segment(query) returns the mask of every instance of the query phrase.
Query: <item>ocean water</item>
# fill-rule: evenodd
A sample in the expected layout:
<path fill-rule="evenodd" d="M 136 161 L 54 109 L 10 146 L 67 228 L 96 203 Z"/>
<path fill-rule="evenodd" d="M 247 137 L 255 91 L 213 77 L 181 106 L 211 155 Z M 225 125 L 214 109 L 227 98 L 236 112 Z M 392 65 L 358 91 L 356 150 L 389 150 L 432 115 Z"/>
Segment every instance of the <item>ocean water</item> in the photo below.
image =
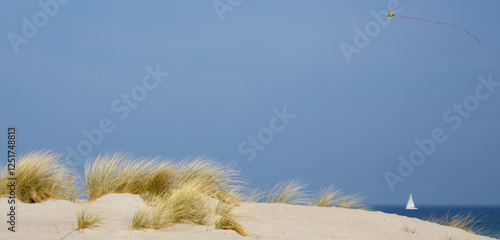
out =
<path fill-rule="evenodd" d="M 440 218 L 447 215 L 452 216 L 459 214 L 466 215 L 470 213 L 478 221 L 475 227 L 475 231 L 479 234 L 496 238 L 500 238 L 500 206 L 491 207 L 483 206 L 454 206 L 450 207 L 438 206 L 417 206 L 419 210 L 406 210 L 404 206 L 372 206 L 373 210 L 379 211 L 387 213 L 392 213 L 404 216 L 426 220 L 432 217 Z"/>

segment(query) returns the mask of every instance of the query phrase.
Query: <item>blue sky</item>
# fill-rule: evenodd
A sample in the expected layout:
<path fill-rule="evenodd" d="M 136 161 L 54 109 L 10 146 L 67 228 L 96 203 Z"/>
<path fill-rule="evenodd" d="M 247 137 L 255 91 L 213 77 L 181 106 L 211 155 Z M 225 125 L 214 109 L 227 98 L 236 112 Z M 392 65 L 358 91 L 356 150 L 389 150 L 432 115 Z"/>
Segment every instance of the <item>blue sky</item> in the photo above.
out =
<path fill-rule="evenodd" d="M 405 204 L 411 191 L 417 205 L 500 204 L 500 152 L 497 147 L 500 142 L 500 87 L 496 86 L 500 80 L 500 35 L 498 30 L 500 2 L 494 0 L 457 3 L 453 1 L 232 1 L 220 0 L 218 4 L 232 10 L 218 14 L 213 1 L 100 1 L 45 1 L 48 10 L 35 2 L 6 1 L 0 11 L 0 34 L 4 36 L 0 42 L 0 77 L 3 93 L 0 97 L 1 127 L 16 126 L 18 130 L 18 152 L 23 153 L 36 149 L 47 148 L 65 154 L 68 148 L 93 156 L 108 152 L 129 152 L 137 156 L 176 158 L 207 155 L 241 170 L 252 186 L 272 185 L 283 179 L 300 178 L 310 183 L 310 191 L 334 183 L 348 192 L 365 195 L 367 204 Z M 384 27 L 371 13 L 386 10 L 391 7 L 401 16 L 416 17 L 455 24 L 465 28 L 483 42 L 484 46 L 459 28 L 432 24 L 421 21 L 394 18 Z M 346 57 L 341 48 L 347 45 L 358 48 L 357 52 Z M 95 134 L 102 120 L 108 133 Z M 357 27 L 370 39 L 358 40 Z M 94 133 L 94 144 L 82 132 Z M 7 146 L 5 132 L 0 143 Z M 415 140 L 425 143 L 422 151 Z M 74 164 L 81 172 L 81 161 Z M 393 173 L 389 183 L 385 177 Z M 155 79 L 151 72 L 159 72 Z"/>

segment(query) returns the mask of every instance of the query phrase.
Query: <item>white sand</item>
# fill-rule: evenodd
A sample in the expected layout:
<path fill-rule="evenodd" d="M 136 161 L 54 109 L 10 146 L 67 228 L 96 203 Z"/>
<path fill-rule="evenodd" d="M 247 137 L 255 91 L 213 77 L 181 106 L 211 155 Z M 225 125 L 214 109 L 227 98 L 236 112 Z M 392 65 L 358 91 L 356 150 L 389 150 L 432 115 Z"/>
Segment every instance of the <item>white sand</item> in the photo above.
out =
<path fill-rule="evenodd" d="M 180 224 L 163 230 L 127 231 L 127 222 L 131 217 L 136 208 L 144 204 L 140 196 L 129 194 L 109 194 L 89 204 L 95 209 L 105 210 L 104 228 L 86 230 L 82 232 L 74 232 L 68 235 L 64 239 L 165 239 L 173 240 L 200 239 L 253 239 L 266 240 L 289 239 L 306 240 L 363 239 L 418 239 L 441 240 L 454 239 L 458 240 L 479 239 L 493 239 L 488 237 L 478 236 L 461 230 L 411 218 L 379 212 L 336 208 L 326 208 L 280 204 L 248 203 L 234 209 L 237 214 L 243 216 L 240 221 L 253 232 L 254 237 L 243 237 L 232 231 L 216 230 L 212 227 L 190 224 Z M 8 206 L 6 198 L 0 198 L 0 205 L 1 220 L 0 229 L 0 239 L 18 240 L 31 239 L 60 239 L 76 227 L 76 212 L 79 205 L 68 201 L 58 200 L 53 200 L 38 204 L 25 204 L 17 201 L 17 215 L 16 233 L 7 232 L 7 212 Z M 406 226 L 411 230 L 415 230 L 415 234 L 402 230 Z"/>

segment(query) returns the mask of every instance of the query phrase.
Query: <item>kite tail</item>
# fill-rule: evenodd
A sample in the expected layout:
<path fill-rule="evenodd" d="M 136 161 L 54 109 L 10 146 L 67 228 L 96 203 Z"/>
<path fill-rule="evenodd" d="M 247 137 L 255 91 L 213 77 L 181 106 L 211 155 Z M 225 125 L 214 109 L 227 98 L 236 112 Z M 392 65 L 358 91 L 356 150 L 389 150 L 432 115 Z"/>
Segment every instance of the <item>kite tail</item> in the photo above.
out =
<path fill-rule="evenodd" d="M 430 20 L 419 18 L 410 17 L 400 16 L 396 16 L 394 17 L 401 18 L 417 20 L 420 20 L 435 24 L 446 25 L 460 28 L 461 29 L 471 36 L 477 41 L 481 44 L 484 45 L 480 40 L 468 31 L 462 27 L 454 24 L 443 23 L 430 21 Z"/>

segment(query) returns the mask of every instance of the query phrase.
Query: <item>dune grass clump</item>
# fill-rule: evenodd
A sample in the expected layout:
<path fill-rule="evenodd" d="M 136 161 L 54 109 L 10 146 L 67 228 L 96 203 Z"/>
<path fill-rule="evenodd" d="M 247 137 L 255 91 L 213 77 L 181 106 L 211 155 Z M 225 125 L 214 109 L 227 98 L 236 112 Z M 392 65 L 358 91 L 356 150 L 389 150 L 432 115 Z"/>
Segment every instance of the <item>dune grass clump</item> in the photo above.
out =
<path fill-rule="evenodd" d="M 237 179 L 237 172 L 223 165 L 204 157 L 198 157 L 191 161 L 186 159 L 180 163 L 174 164 L 170 162 L 164 163 L 160 162 L 156 159 L 138 159 L 126 154 L 100 155 L 92 161 L 85 162 L 85 176 L 88 195 L 90 202 L 108 193 L 126 193 L 139 194 L 148 204 L 136 211 L 128 224 L 130 229 L 134 230 L 143 229 L 161 229 L 178 223 L 187 222 L 198 224 L 205 224 L 207 216 L 211 213 L 207 202 L 212 199 L 236 206 L 242 197 L 239 191 L 241 181 Z"/>
<path fill-rule="evenodd" d="M 250 236 L 249 232 L 242 224 L 237 221 L 237 217 L 233 214 L 233 210 L 234 206 L 222 202 L 218 202 L 215 212 L 215 214 L 219 215 L 220 217 L 215 223 L 215 228 L 218 229 L 226 230 L 230 230 L 234 231 L 243 236 Z"/>
<path fill-rule="evenodd" d="M 237 221 L 234 215 L 228 215 L 226 216 L 221 216 L 221 218 L 217 221 L 215 225 L 216 229 L 227 230 L 231 230 L 236 232 L 242 236 L 250 236 L 250 235 L 242 224 Z"/>
<path fill-rule="evenodd" d="M 318 196 L 311 201 L 310 205 L 314 206 L 325 207 L 330 207 L 351 208 L 364 208 L 364 205 L 362 204 L 363 198 L 358 195 L 360 194 L 346 194 L 334 185 L 333 184 L 325 188 L 320 189 Z"/>
<path fill-rule="evenodd" d="M 129 224 L 129 228 L 133 230 L 146 229 L 161 229 L 176 224 L 184 222 L 189 222 L 197 224 L 206 224 L 206 218 L 211 213 L 207 203 L 208 198 L 201 193 L 205 183 L 196 180 L 187 182 L 184 184 L 173 190 L 168 194 L 164 194 L 154 197 L 149 201 L 149 205 L 138 209 L 134 214 Z"/>
<path fill-rule="evenodd" d="M 448 226 L 461 229 L 471 233 L 477 234 L 477 232 L 481 229 L 477 229 L 476 226 L 479 221 L 476 217 L 473 216 L 472 213 L 464 214 L 459 213 L 454 215 L 447 214 L 444 216 L 439 218 L 431 216 L 427 221 L 433 222 L 441 225 Z"/>
<path fill-rule="evenodd" d="M 16 163 L 15 173 L 14 177 L 10 175 L 7 166 L 2 168 L 0 178 L 0 195 L 9 194 L 10 190 L 8 178 L 12 177 L 17 178 L 15 182 L 16 196 L 19 200 L 25 203 L 37 203 L 42 202 L 51 198 L 58 199 L 65 199 L 69 198 L 69 191 L 67 188 L 67 177 L 69 172 L 65 165 L 61 160 L 61 156 L 45 150 L 34 151 L 20 157 Z"/>
<path fill-rule="evenodd" d="M 238 172 L 226 166 L 204 157 L 198 157 L 191 161 L 184 160 L 178 167 L 177 173 L 174 181 L 172 185 L 174 189 L 176 189 L 183 185 L 194 181 L 198 186 L 201 193 L 207 196 L 232 205 L 239 205 L 239 203 L 243 198 L 240 193 L 242 181 L 238 177 Z"/>
<path fill-rule="evenodd" d="M 92 209 L 88 204 L 87 204 L 80 207 L 77 212 L 77 229 L 75 230 L 81 230 L 86 229 L 97 228 L 102 226 L 102 218 L 103 212 Z"/>
<path fill-rule="evenodd" d="M 151 211 L 149 207 L 143 207 L 138 209 L 137 209 L 134 213 L 129 223 L 128 224 L 128 228 L 132 230 L 152 229 L 152 216 Z"/>
<path fill-rule="evenodd" d="M 329 187 L 320 189 L 319 195 L 318 195 L 317 199 L 313 199 L 310 205 L 322 207 L 332 207 L 336 205 L 337 200 L 341 194 L 341 193 L 340 189 L 336 188 L 335 185 L 330 185 Z"/>
<path fill-rule="evenodd" d="M 284 203 L 288 204 L 297 205 L 306 204 L 309 199 L 307 192 L 306 193 L 305 189 L 308 185 L 298 179 L 294 179 L 292 180 L 288 180 L 282 181 L 275 185 L 271 190 L 266 198 L 265 202 L 276 203 Z"/>
<path fill-rule="evenodd" d="M 89 200 L 94 200 L 108 193 L 124 193 L 141 194 L 145 196 L 156 195 L 169 191 L 171 182 L 175 173 L 173 166 L 170 162 L 162 163 L 155 159 L 146 159 L 148 158 L 135 159 L 130 155 L 117 153 L 113 155 L 100 155 L 94 160 L 85 162 L 85 177 L 88 196 Z"/>
<path fill-rule="evenodd" d="M 138 209 L 134 214 L 129 223 L 129 228 L 133 230 L 146 229 L 161 229 L 176 224 L 184 222 L 189 222 L 197 224 L 207 224 L 207 217 L 213 212 L 208 203 L 216 200 L 230 206 L 237 206 L 242 198 L 239 185 L 241 182 L 237 177 L 237 172 L 211 160 L 204 157 L 198 157 L 193 160 L 185 160 L 174 166 L 174 173 L 169 179 L 168 184 L 168 188 L 149 197 L 146 201 L 148 205 Z M 161 178 L 160 184 L 165 181 Z"/>
<path fill-rule="evenodd" d="M 147 200 L 165 194 L 169 195 L 173 190 L 178 189 L 185 184 L 194 181 L 199 185 L 199 190 L 204 194 L 208 196 L 237 206 L 241 197 L 239 193 L 239 184 L 242 182 L 236 178 L 238 173 L 219 163 L 217 163 L 207 158 L 201 157 L 196 158 L 192 161 L 185 160 L 178 164 L 174 164 L 171 162 L 161 162 L 156 159 L 147 159 L 145 158 L 137 159 L 127 154 L 117 154 L 111 155 L 107 154 L 105 155 L 100 155 L 92 161 L 87 161 L 85 165 L 85 176 L 87 189 L 89 200 L 94 200 L 108 193 L 126 193 L 139 194 Z"/>
<path fill-rule="evenodd" d="M 161 215 L 154 215 L 153 219 L 162 218 L 167 222 L 167 225 L 180 223 L 184 221 L 188 221 L 197 224 L 205 224 L 205 219 L 210 213 L 207 203 L 208 198 L 201 193 L 203 193 L 204 183 L 196 181 L 190 181 L 180 186 L 172 192 L 172 194 L 162 198 L 158 198 L 159 201 L 152 203 L 159 205 Z"/>

